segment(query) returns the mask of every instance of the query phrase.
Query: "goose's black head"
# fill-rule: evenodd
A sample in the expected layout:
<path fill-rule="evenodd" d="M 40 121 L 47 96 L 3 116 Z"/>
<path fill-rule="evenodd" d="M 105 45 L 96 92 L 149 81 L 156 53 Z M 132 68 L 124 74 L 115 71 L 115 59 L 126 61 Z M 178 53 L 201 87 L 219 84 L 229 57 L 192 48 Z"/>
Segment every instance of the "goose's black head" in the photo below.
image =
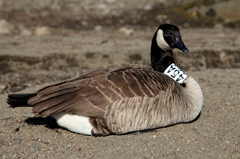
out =
<path fill-rule="evenodd" d="M 156 40 L 158 47 L 166 51 L 169 50 L 173 50 L 171 49 L 177 48 L 181 50 L 186 53 L 190 52 L 189 51 L 186 47 L 181 38 L 180 32 L 179 28 L 173 25 L 167 24 L 163 24 L 158 27 L 158 29 L 155 34 L 156 38 L 155 40 Z"/>
<path fill-rule="evenodd" d="M 172 63 L 174 63 L 174 59 L 172 53 L 172 49 L 177 48 L 181 50 L 186 53 L 190 52 L 189 51 L 183 42 L 181 36 L 179 28 L 173 25 L 169 24 L 163 24 L 161 25 L 160 25 L 154 35 L 152 40 L 151 53 L 151 61 L 153 69 L 157 71 L 164 72 L 165 69 Z"/>

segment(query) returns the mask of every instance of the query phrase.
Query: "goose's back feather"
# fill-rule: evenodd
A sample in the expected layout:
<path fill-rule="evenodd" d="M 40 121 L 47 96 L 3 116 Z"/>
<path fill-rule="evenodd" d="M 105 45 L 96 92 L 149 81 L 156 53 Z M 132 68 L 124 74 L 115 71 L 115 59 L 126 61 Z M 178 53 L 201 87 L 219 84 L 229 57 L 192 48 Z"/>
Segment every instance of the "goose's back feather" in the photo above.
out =
<path fill-rule="evenodd" d="M 64 110 L 64 111 L 84 116 L 100 118 L 104 118 L 106 112 L 114 102 L 136 97 L 148 97 L 150 98 L 156 96 L 161 91 L 165 91 L 173 81 L 170 78 L 163 74 L 152 70 L 152 68 L 148 66 L 142 65 L 124 64 L 119 65 L 114 65 L 103 67 L 94 71 L 84 74 L 77 78 L 49 86 L 46 87 L 38 91 L 36 96 L 32 97 L 28 102 L 29 105 L 34 105 L 33 110 L 34 113 L 38 113 L 42 116 L 47 116 Z"/>

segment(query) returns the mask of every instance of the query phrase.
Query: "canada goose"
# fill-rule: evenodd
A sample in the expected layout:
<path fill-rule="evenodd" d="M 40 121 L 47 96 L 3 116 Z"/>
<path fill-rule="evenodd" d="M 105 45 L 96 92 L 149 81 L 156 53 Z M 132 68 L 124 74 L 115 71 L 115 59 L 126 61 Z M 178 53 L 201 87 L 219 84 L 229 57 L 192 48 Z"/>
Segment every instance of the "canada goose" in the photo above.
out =
<path fill-rule="evenodd" d="M 103 136 L 111 134 L 122 134 L 130 132 L 152 129 L 171 125 L 182 122 L 189 122 L 193 120 L 197 117 L 201 110 L 203 102 L 203 95 L 200 86 L 192 77 L 188 77 L 178 68 L 174 64 L 172 49 L 177 48 L 186 53 L 189 52 L 181 39 L 180 31 L 176 26 L 168 24 L 164 24 L 159 26 L 152 39 L 151 52 L 151 63 L 152 67 L 144 65 L 132 64 L 123 64 L 106 66 L 81 75 L 77 78 L 47 86 L 34 93 L 26 94 L 9 94 L 7 101 L 12 108 L 23 106 L 33 107 L 33 112 L 42 116 L 50 116 L 54 117 L 59 125 L 73 132 L 86 135 Z"/>

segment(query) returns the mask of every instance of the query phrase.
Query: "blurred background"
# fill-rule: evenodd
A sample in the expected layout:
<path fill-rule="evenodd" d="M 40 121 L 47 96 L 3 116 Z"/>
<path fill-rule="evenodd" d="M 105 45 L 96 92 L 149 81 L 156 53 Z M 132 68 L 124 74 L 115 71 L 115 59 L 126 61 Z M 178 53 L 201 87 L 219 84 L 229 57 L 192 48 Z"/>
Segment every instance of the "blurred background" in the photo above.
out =
<path fill-rule="evenodd" d="M 13 0 L 0 0 L 0 10 L 1 18 L 11 23 L 21 30 L 21 27 L 47 26 L 55 28 L 80 29 L 91 30 L 99 26 L 110 28 L 117 28 L 123 26 L 130 25 L 136 28 L 145 28 L 152 25 L 157 26 L 161 23 L 173 23 L 185 27 L 214 27 L 215 25 L 236 28 L 240 27 L 240 19 L 239 0 L 150 0 L 141 0 L 137 1 L 135 0 L 131 1 L 127 0 L 101 0 L 97 1 L 89 0 L 82 1 L 78 0 L 21 0 L 17 1 Z"/>
<path fill-rule="evenodd" d="M 194 71 L 203 71 L 210 68 L 240 68 L 240 17 L 239 0 L 130 0 L 84 0 L 17 0 L 0 0 L 0 93 L 6 93 L 19 91 L 26 88 L 46 83 L 72 78 L 92 69 L 109 64 L 130 63 L 150 64 L 149 57 L 149 53 L 152 36 L 159 25 L 165 23 L 170 23 L 176 25 L 180 28 L 183 39 L 190 51 L 188 55 L 175 50 L 176 63 L 185 71 L 189 70 Z"/>

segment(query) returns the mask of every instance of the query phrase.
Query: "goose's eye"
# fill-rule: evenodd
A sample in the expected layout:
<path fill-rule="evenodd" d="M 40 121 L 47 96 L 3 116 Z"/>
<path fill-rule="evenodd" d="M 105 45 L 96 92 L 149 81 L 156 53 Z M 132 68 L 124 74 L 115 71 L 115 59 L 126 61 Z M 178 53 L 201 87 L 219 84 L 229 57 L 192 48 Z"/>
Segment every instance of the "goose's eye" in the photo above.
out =
<path fill-rule="evenodd" d="M 167 31 L 166 30 L 165 35 L 170 35 L 170 33 L 171 32 Z"/>

